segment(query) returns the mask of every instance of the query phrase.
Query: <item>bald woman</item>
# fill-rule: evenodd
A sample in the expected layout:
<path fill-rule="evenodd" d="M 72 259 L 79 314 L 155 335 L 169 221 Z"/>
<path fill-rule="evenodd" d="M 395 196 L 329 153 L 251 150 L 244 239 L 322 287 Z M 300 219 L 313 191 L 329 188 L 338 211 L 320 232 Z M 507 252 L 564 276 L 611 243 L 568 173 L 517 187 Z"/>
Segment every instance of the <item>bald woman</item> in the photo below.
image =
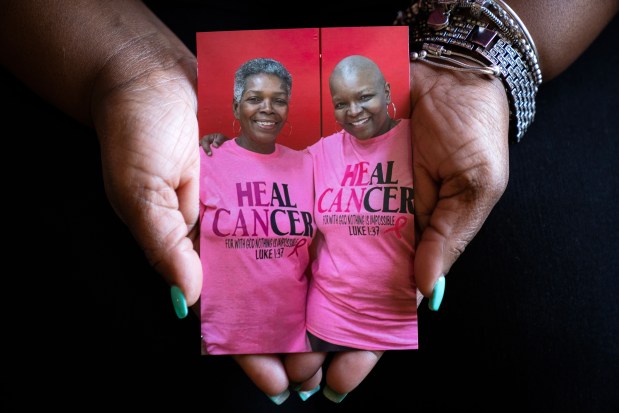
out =
<path fill-rule="evenodd" d="M 391 90 L 380 69 L 373 61 L 364 56 L 354 55 L 345 58 L 337 64 L 330 77 L 329 82 L 336 121 L 343 127 L 341 131 L 323 138 L 308 148 L 314 162 L 315 201 L 314 212 L 319 234 L 316 241 L 307 306 L 307 328 L 314 353 L 297 355 L 289 360 L 288 372 L 292 381 L 302 381 L 319 370 L 329 352 L 335 352 L 326 375 L 325 397 L 338 403 L 365 378 L 385 351 L 418 349 L 416 291 L 413 269 L 415 251 L 412 158 L 409 119 L 394 120 L 389 116 L 388 108 L 391 103 Z"/>

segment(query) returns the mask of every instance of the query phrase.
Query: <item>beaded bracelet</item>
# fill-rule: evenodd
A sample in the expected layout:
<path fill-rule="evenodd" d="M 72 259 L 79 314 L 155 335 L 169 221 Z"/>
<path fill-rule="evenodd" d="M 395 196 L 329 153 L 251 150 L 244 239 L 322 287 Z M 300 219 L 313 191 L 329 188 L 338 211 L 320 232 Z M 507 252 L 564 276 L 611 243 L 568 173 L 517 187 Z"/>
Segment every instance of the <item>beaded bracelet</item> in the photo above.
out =
<path fill-rule="evenodd" d="M 393 25 L 408 25 L 410 29 L 410 46 L 419 50 L 411 51 L 411 61 L 419 61 L 453 70 L 471 72 L 500 77 L 506 90 L 510 109 L 510 141 L 519 142 L 534 119 L 535 113 L 535 100 L 542 78 L 537 51 L 534 42 L 523 23 L 503 0 L 417 0 L 407 9 L 398 13 Z"/>

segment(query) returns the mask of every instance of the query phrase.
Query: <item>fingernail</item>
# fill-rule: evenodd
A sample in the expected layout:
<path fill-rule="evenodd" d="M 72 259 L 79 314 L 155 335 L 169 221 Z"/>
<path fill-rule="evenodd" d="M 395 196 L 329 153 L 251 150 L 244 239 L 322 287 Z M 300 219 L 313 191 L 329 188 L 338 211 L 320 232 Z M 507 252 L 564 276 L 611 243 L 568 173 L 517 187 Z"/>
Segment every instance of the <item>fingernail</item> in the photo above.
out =
<path fill-rule="evenodd" d="M 291 382 L 290 385 L 291 388 L 295 391 L 299 391 L 301 389 L 302 385 L 302 383 Z"/>
<path fill-rule="evenodd" d="M 267 395 L 276 405 L 280 405 L 285 401 L 287 400 L 290 394 L 289 390 L 287 389 L 282 392 L 278 394 L 273 396 L 269 396 Z"/>
<path fill-rule="evenodd" d="M 319 385 L 313 389 L 305 391 L 301 391 L 297 390 L 298 393 L 300 398 L 304 401 L 305 401 L 311 397 L 313 395 L 320 390 L 320 385 Z"/>
<path fill-rule="evenodd" d="M 431 298 L 428 304 L 429 309 L 433 311 L 438 311 L 439 308 L 443 299 L 445 287 L 445 278 L 442 274 L 438 279 L 434 287 L 433 293 Z"/>
<path fill-rule="evenodd" d="M 186 317 L 188 313 L 188 309 L 187 304 L 185 297 L 180 289 L 176 286 L 172 286 L 170 291 L 171 293 L 171 297 L 174 309 L 176 314 L 179 319 L 182 319 Z"/>
<path fill-rule="evenodd" d="M 323 390 L 323 394 L 326 398 L 335 403 L 339 403 L 346 397 L 348 393 L 340 393 L 336 392 L 329 387 L 330 386 L 326 386 Z"/>

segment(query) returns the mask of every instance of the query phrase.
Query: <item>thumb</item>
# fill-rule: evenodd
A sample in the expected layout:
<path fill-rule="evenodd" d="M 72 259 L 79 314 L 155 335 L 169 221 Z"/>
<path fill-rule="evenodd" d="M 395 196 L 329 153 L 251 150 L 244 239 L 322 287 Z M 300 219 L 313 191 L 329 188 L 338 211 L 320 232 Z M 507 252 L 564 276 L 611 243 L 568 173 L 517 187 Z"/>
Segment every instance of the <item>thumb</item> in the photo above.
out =
<path fill-rule="evenodd" d="M 445 276 L 483 225 L 491 210 L 498 200 L 503 191 L 495 191 L 473 185 L 461 177 L 444 181 L 440 186 L 438 200 L 426 212 L 427 219 L 422 221 L 420 236 L 415 255 L 414 271 L 418 291 L 426 297 L 430 298 L 429 307 L 434 311 L 438 310 L 442 300 L 445 288 Z"/>
<path fill-rule="evenodd" d="M 144 249 L 147 257 L 153 266 L 171 286 L 171 298 L 176 313 L 179 318 L 184 318 L 187 314 L 187 307 L 195 304 L 198 300 L 201 293 L 203 275 L 201 261 L 199 255 L 199 245 L 198 238 L 199 234 L 197 205 L 194 209 L 195 201 L 194 193 L 196 181 L 192 180 L 183 187 L 179 187 L 176 191 L 178 198 L 178 208 L 169 208 L 155 205 L 144 216 L 153 224 L 148 226 L 149 231 L 145 234 Z M 151 215 L 152 219 L 147 218 Z"/>
<path fill-rule="evenodd" d="M 166 280 L 170 286 L 171 299 L 175 312 L 179 318 L 184 318 L 188 312 L 188 307 L 193 306 L 198 300 L 201 292 L 202 284 L 202 273 L 201 262 L 198 254 L 193 247 L 193 242 L 186 236 L 177 240 L 171 240 L 170 245 L 166 245 L 165 240 L 159 251 L 156 250 L 148 251 L 146 255 L 154 258 L 149 258 L 153 266 Z"/>
<path fill-rule="evenodd" d="M 195 202 L 198 192 L 197 179 L 189 179 L 178 185 L 172 185 L 158 180 L 146 180 L 147 183 L 131 189 L 108 184 L 107 191 L 117 213 L 128 227 L 151 265 L 171 286 L 171 297 L 175 312 L 179 318 L 184 318 L 188 312 L 188 308 L 198 301 L 202 286 L 202 267 L 197 249 L 199 204 Z"/>

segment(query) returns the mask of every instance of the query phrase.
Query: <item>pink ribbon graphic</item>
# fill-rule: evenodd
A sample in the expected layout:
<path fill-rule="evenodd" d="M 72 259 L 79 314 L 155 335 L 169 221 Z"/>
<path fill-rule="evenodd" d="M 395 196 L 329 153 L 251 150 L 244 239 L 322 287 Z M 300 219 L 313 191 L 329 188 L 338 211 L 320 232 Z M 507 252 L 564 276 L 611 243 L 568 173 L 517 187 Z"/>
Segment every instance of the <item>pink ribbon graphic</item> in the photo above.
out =
<path fill-rule="evenodd" d="M 303 239 L 300 239 L 296 244 L 293 250 L 288 256 L 289 258 L 294 252 L 298 257 L 298 254 L 297 249 L 307 243 L 307 241 L 304 237 Z"/>
<path fill-rule="evenodd" d="M 400 216 L 402 217 L 398 217 L 393 227 L 386 230 L 385 233 L 387 233 L 393 231 L 399 240 L 402 236 L 400 230 L 403 228 L 407 221 L 407 219 L 408 218 Z"/>

